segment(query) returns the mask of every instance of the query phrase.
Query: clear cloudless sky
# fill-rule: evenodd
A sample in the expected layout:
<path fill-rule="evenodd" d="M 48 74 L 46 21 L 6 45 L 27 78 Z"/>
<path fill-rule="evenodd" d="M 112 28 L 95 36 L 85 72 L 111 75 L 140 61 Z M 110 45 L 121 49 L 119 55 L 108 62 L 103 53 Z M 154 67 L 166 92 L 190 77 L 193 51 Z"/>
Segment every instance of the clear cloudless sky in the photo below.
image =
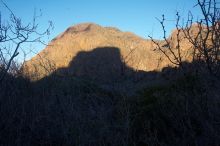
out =
<path fill-rule="evenodd" d="M 134 33 L 144 38 L 148 38 L 148 35 L 152 35 L 158 39 L 162 37 L 162 33 L 160 25 L 156 18 L 160 18 L 163 13 L 168 20 L 166 25 L 167 31 L 170 32 L 174 26 L 175 22 L 175 15 L 178 10 L 182 16 L 187 16 L 187 11 L 192 10 L 195 16 L 199 15 L 198 8 L 192 7 L 196 4 L 197 0 L 3 0 L 10 8 L 13 12 L 25 22 L 31 21 L 35 10 L 38 14 L 42 13 L 42 16 L 38 19 L 39 27 L 42 30 L 48 26 L 48 21 L 50 20 L 54 23 L 54 28 L 49 38 L 44 41 L 49 42 L 53 38 L 70 26 L 80 23 L 87 22 L 91 22 L 96 23 L 103 26 L 111 26 L 116 27 L 123 31 L 129 31 Z M 7 10 L 3 8 L 2 4 L 0 4 L 0 10 L 2 14 L 2 18 L 4 18 L 4 13 Z M 37 46 L 37 51 L 39 51 L 45 47 L 43 46 Z"/>

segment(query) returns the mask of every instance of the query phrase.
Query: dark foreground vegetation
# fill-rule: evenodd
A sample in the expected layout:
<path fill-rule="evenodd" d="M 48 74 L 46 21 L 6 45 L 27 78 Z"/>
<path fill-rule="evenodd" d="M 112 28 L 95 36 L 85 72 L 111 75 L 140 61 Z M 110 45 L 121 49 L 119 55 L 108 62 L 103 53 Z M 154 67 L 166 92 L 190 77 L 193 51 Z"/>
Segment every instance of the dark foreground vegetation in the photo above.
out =
<path fill-rule="evenodd" d="M 86 78 L 77 78 L 73 76 L 61 76 L 53 74 L 38 81 L 32 82 L 20 76 L 7 75 L 4 81 L 1 85 L 0 100 L 0 139 L 1 145 L 101 145 L 126 145 L 178 145 L 183 146 L 187 145 L 194 146 L 209 145 L 216 146 L 220 144 L 220 104 L 220 90 L 219 85 L 220 81 L 216 78 L 210 76 L 208 72 L 203 74 L 199 74 L 195 72 L 187 72 L 183 74 L 181 69 L 166 68 L 162 72 L 148 73 L 146 72 L 143 78 L 153 74 L 157 76 L 157 80 L 166 79 L 162 84 L 158 83 L 154 85 L 148 85 L 136 93 L 131 95 L 121 92 L 115 91 L 113 87 L 103 88 L 101 84 L 92 82 Z M 145 84 L 140 81 L 137 83 L 133 81 L 131 86 L 135 89 L 139 84 Z M 184 64 L 189 68 L 193 64 Z"/>

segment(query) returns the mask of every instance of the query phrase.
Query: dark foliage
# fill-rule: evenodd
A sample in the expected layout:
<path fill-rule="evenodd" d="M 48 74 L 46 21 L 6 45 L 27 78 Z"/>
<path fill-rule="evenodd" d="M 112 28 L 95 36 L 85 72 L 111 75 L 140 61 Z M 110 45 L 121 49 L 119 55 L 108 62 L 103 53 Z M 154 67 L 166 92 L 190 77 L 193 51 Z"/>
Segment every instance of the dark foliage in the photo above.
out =
<path fill-rule="evenodd" d="M 28 80 L 18 76 L 7 75 L 5 81 L 1 86 L 0 99 L 0 139 L 1 145 L 121 145 L 191 145 L 219 145 L 220 133 L 219 120 L 219 88 L 217 79 L 213 80 L 207 77 L 208 73 L 201 74 L 197 74 L 189 70 L 183 74 L 178 68 L 167 68 L 162 71 L 157 73 L 145 72 L 138 73 L 127 67 L 120 60 L 120 52 L 115 48 L 100 48 L 94 50 L 94 52 L 84 52 L 75 57 L 69 67 L 57 70 L 49 76 L 35 82 L 31 82 Z M 90 69 L 96 65 L 101 66 L 91 74 L 74 74 L 73 69 L 78 70 Z M 141 90 L 135 94 L 125 94 L 126 89 L 131 90 L 132 87 L 134 91 Z M 114 90 L 117 88 L 116 83 L 124 84 L 124 90 Z M 128 74 L 120 74 L 119 71 L 122 64 Z M 154 77 L 154 83 L 144 84 L 148 79 Z M 136 76 L 142 76 L 141 81 L 135 82 Z M 194 65 L 185 63 L 184 66 L 189 69 Z M 106 64 L 100 64 L 99 58 L 107 60 L 102 60 Z M 101 76 L 107 74 L 111 70 L 111 76 Z M 106 52 L 111 55 L 102 56 Z M 111 60 L 111 56 L 117 57 Z M 129 83 L 129 88 L 125 85 Z M 144 89 L 139 85 L 143 85 Z"/>

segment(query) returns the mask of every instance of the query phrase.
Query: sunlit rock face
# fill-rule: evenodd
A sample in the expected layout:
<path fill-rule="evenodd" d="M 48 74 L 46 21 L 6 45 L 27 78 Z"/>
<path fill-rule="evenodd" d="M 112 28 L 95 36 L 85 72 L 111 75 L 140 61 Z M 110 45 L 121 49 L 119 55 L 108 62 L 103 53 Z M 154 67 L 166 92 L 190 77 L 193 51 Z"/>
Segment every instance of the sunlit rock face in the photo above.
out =
<path fill-rule="evenodd" d="M 161 53 L 157 51 L 153 51 L 155 48 L 155 46 L 150 40 L 144 39 L 132 33 L 128 32 L 123 32 L 116 28 L 110 27 L 103 27 L 99 25 L 91 23 L 83 23 L 85 24 L 80 24 L 70 27 L 65 31 L 59 35 L 50 42 L 47 47 L 29 61 L 25 62 L 23 69 L 25 75 L 33 80 L 37 80 L 49 75 L 55 72 L 60 75 L 73 75 L 77 76 L 86 75 L 101 76 L 101 72 L 103 77 L 116 73 L 117 75 L 132 71 L 152 71 L 159 70 L 168 65 L 172 65 Z M 180 45 L 186 45 L 185 52 L 186 53 L 190 47 L 190 46 L 186 40 L 182 40 L 183 43 Z M 173 36 L 173 45 L 175 45 L 175 37 L 176 31 L 174 31 L 171 36 Z M 66 68 L 66 71 L 60 71 L 61 67 L 62 69 Z M 160 41 L 162 45 L 164 41 Z M 99 66 L 107 66 L 104 68 Z"/>

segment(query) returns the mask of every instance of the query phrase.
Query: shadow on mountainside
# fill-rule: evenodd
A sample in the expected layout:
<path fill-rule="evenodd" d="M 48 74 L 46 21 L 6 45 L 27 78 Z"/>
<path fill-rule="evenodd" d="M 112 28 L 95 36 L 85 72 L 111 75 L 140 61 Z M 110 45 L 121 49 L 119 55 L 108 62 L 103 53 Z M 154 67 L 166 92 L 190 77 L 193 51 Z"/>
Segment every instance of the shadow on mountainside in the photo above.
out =
<path fill-rule="evenodd" d="M 128 77 L 132 75 L 135 71 L 127 66 L 123 61 L 121 57 L 120 51 L 118 48 L 114 47 L 99 47 L 101 48 L 96 48 L 91 51 L 87 52 L 86 51 L 82 51 L 78 53 L 77 54 L 69 64 L 70 65 L 66 68 L 61 68 L 56 71 L 57 76 L 58 75 L 67 76 L 74 76 L 76 77 L 88 79 L 94 82 L 103 83 L 111 83 L 118 82 L 126 77 Z"/>
<path fill-rule="evenodd" d="M 48 80 L 52 81 L 57 78 L 73 78 L 79 81 L 85 81 L 99 86 L 112 92 L 112 91 L 119 92 L 127 94 L 134 94 L 138 90 L 147 85 L 151 86 L 155 84 L 162 84 L 166 82 L 166 79 L 159 77 L 162 75 L 158 72 L 154 71 L 147 72 L 139 70 L 135 70 L 127 65 L 125 60 L 121 57 L 120 49 L 116 47 L 99 47 L 94 49 L 90 51 L 84 51 L 78 52 L 69 64 L 68 67 L 59 68 L 52 73 L 48 76 L 34 83 L 38 84 L 43 81 Z M 169 68 L 165 69 L 169 71 Z"/>

